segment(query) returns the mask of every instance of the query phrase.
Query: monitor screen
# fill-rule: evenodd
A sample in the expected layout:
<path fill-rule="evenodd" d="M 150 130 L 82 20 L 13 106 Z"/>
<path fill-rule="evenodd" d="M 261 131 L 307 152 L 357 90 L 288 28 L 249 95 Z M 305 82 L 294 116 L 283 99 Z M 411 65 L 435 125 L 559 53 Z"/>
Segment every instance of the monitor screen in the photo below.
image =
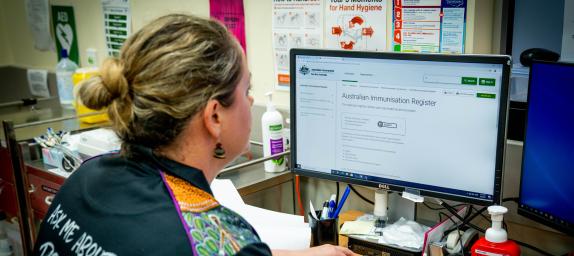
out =
<path fill-rule="evenodd" d="M 574 234 L 574 110 L 574 64 L 536 62 L 531 66 L 526 129 L 523 152 L 522 170 L 519 205 L 519 213 L 571 234 Z"/>
<path fill-rule="evenodd" d="M 491 204 L 499 201 L 507 103 L 509 56 L 478 56 L 357 52 L 297 49 L 291 51 L 291 80 L 292 164 L 294 173 L 401 191 L 407 190 L 420 194 L 480 204 Z"/>

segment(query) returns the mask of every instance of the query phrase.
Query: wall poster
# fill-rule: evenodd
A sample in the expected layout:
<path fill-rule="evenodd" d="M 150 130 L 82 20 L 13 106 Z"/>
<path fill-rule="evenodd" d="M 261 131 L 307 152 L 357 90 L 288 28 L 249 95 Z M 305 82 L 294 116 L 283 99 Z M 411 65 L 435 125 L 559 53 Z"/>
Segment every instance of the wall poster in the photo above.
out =
<path fill-rule="evenodd" d="M 243 0 L 210 0 L 210 16 L 224 23 L 228 30 L 234 34 L 243 48 L 244 52 L 246 52 L 245 25 L 244 21 L 245 17 L 244 12 Z"/>
<path fill-rule="evenodd" d="M 280 89 L 288 89 L 290 81 L 289 70 L 289 50 L 292 48 L 320 48 L 323 46 L 324 0 L 299 0 L 295 1 L 289 0 L 273 0 L 272 7 L 272 26 L 273 46 L 275 61 L 275 71 L 277 83 Z"/>
<path fill-rule="evenodd" d="M 393 51 L 399 52 L 444 53 L 464 53 L 464 43 L 465 37 L 467 0 L 393 0 Z"/>
<path fill-rule="evenodd" d="M 113 56 L 118 57 L 123 44 L 131 33 L 131 20 L 129 0 L 101 0 L 104 17 L 104 31 L 108 56 Z"/>
<path fill-rule="evenodd" d="M 67 51 L 70 60 L 71 60 L 77 64 L 79 64 L 79 55 L 76 29 L 74 15 L 73 6 L 55 6 L 51 6 L 52 14 L 52 27 L 55 35 L 58 59 L 58 62 L 61 58 L 61 50 L 64 49 Z"/>
<path fill-rule="evenodd" d="M 352 1 L 328 0 L 325 12 L 325 47 L 331 49 L 360 50 L 364 50 L 381 51 L 386 50 L 386 19 L 387 15 L 386 0 L 358 0 Z"/>

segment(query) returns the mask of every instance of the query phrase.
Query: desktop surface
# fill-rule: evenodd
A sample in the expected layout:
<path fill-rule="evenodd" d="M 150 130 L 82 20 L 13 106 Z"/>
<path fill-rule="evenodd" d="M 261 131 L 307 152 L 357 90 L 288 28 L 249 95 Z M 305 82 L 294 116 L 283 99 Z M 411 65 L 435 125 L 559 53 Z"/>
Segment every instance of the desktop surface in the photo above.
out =
<path fill-rule="evenodd" d="M 292 50 L 291 56 L 292 92 L 292 147 L 294 171 L 306 175 L 372 186 L 382 185 L 392 190 L 415 189 L 423 194 L 485 204 L 498 201 L 500 184 L 508 76 L 507 57 L 451 56 L 375 53 L 362 53 L 310 50 Z"/>

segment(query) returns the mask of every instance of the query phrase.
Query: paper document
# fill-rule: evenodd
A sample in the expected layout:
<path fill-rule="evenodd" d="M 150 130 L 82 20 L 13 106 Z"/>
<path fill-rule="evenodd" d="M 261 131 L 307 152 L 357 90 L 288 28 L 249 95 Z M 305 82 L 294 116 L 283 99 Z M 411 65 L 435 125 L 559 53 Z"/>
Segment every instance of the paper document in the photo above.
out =
<path fill-rule="evenodd" d="M 211 188 L 215 198 L 217 199 L 220 204 L 224 206 L 237 212 L 237 209 L 240 209 L 245 206 L 245 204 L 239 193 L 233 184 L 230 179 L 214 179 L 211 184 Z"/>
<path fill-rule="evenodd" d="M 42 51 L 46 51 L 53 50 L 54 46 L 50 32 L 49 13 L 49 5 L 48 0 L 27 0 L 26 3 L 27 21 L 34 40 L 34 47 L 38 50 Z"/>
<path fill-rule="evenodd" d="M 230 180 L 223 179 L 214 179 L 211 184 L 211 188 L 214 195 L 220 204 L 236 212 L 252 225 L 264 243 L 268 244 L 271 249 L 282 249 L 297 250 L 309 248 L 311 240 L 311 231 L 308 224 L 304 222 L 304 217 L 300 216 L 273 211 L 245 204 L 234 185 Z"/>
<path fill-rule="evenodd" d="M 47 80 L 48 74 L 47 70 L 28 69 L 27 72 L 27 76 L 29 88 L 32 95 L 38 97 L 42 97 L 46 98 L 50 97 L 50 93 L 48 87 L 48 82 Z"/>

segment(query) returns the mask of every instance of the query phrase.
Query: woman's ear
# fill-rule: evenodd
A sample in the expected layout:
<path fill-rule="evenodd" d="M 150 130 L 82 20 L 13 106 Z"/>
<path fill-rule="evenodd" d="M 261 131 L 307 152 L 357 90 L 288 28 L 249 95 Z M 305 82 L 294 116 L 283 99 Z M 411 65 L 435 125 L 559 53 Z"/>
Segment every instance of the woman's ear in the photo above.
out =
<path fill-rule="evenodd" d="M 223 107 L 219 101 L 213 99 L 208 101 L 204 109 L 203 114 L 203 119 L 205 127 L 209 134 L 216 140 L 220 139 L 221 129 L 221 120 Z"/>

